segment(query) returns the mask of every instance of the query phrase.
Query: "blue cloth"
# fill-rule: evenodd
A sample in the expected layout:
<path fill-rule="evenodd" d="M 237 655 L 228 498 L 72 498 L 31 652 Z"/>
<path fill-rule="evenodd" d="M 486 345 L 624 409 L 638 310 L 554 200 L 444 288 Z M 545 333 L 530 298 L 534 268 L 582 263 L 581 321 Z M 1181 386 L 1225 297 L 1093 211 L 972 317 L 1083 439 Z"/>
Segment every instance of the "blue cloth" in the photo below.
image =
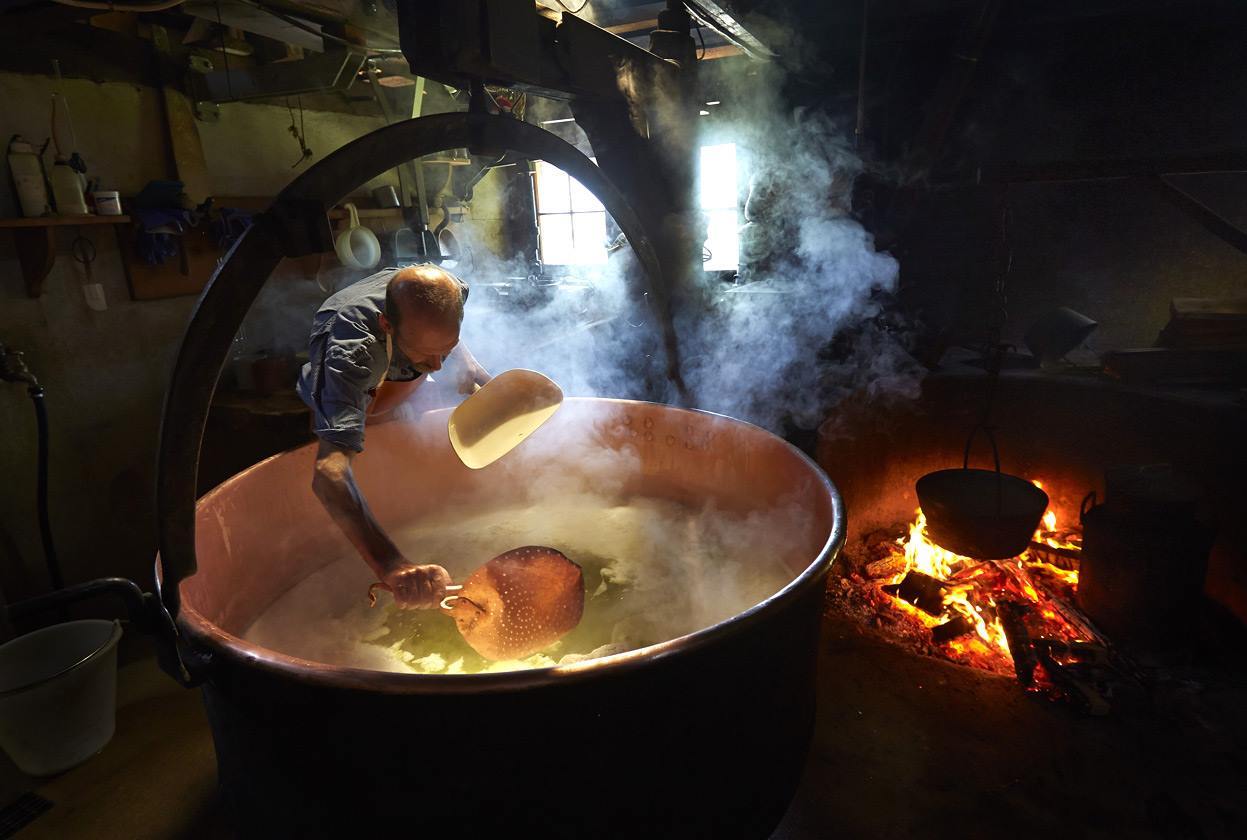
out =
<path fill-rule="evenodd" d="M 385 335 L 379 324 L 379 316 L 384 310 L 386 285 L 397 269 L 390 268 L 373 274 L 337 292 L 324 302 L 314 318 L 309 344 L 309 362 L 303 367 L 297 387 L 298 394 L 313 412 L 314 433 L 323 440 L 340 447 L 361 452 L 364 446 L 364 425 L 367 409 L 383 376 L 390 381 L 411 381 L 422 376 L 395 344 L 387 375 Z"/>

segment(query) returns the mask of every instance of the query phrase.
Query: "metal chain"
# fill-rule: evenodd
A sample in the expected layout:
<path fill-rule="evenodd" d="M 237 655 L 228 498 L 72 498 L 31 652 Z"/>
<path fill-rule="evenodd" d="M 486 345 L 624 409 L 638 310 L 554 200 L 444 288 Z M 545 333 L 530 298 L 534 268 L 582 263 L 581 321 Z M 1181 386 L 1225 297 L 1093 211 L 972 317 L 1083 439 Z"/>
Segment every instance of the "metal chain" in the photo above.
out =
<path fill-rule="evenodd" d="M 1006 289 L 1013 262 L 1013 251 L 1009 236 L 1011 216 L 1007 193 L 1003 191 L 1000 201 L 998 225 L 1001 259 L 1002 264 L 998 266 L 993 285 L 991 310 L 988 321 L 988 330 L 989 352 L 994 352 L 1001 342 L 1001 338 L 1008 315 L 1008 300 Z"/>

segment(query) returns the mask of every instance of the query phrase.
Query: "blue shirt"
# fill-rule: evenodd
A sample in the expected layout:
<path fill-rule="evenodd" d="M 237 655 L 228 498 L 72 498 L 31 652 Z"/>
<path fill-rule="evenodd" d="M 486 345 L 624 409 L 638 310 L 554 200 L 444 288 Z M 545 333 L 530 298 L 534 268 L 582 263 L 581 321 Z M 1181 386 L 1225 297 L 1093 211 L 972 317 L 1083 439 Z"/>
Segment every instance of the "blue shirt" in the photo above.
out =
<path fill-rule="evenodd" d="M 325 301 L 315 316 L 309 341 L 309 362 L 303 366 L 296 391 L 312 411 L 314 432 L 321 439 L 340 447 L 361 452 L 364 446 L 364 424 L 368 407 L 381 380 L 410 381 L 422 376 L 396 345 L 387 371 L 385 334 L 379 323 L 379 315 L 384 312 L 386 285 L 396 270 L 391 268 L 373 274 L 337 292 Z"/>

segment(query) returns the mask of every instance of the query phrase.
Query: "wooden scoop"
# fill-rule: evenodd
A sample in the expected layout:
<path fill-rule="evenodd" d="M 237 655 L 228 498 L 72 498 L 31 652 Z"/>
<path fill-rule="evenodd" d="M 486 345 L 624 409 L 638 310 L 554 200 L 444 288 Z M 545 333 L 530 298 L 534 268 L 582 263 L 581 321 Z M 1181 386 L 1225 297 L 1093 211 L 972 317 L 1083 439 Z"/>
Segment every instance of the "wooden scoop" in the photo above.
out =
<path fill-rule="evenodd" d="M 513 369 L 502 373 L 492 379 L 456 408 L 449 419 L 448 428 L 451 445 L 462 462 L 471 469 L 480 469 L 492 463 L 515 447 L 549 419 L 560 408 L 564 394 L 557 384 L 542 374 L 531 370 Z"/>
<path fill-rule="evenodd" d="M 547 647 L 577 626 L 583 614 L 584 584 L 581 568 L 556 549 L 539 546 L 525 546 L 496 556 L 471 573 L 461 586 L 446 587 L 455 592 L 442 600 L 441 607 L 450 613 L 465 641 L 482 657 L 493 660 L 522 659 Z M 370 599 L 373 589 L 387 587 L 379 583 L 370 588 Z"/>

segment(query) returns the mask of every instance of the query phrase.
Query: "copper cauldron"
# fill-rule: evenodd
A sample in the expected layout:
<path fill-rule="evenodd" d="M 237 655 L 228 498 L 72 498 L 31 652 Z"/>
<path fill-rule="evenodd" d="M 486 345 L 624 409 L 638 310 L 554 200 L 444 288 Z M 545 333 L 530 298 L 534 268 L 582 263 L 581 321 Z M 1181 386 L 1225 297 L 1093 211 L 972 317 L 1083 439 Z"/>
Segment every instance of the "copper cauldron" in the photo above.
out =
<path fill-rule="evenodd" d="M 480 472 L 463 469 L 451 453 L 444 414 L 373 428 L 357 471 L 374 511 L 386 525 L 400 526 L 420 511 L 505 502 L 526 491 L 525 458 L 608 482 L 618 492 L 749 514 L 782 506 L 785 553 L 769 559 L 787 565 L 789 582 L 768 599 L 713 626 L 627 653 L 555 668 L 486 675 L 409 675 L 351 669 L 298 659 L 244 642 L 239 636 L 260 611 L 298 580 L 349 550 L 310 492 L 313 452 L 309 447 L 275 456 L 232 478 L 196 503 L 198 451 L 213 393 L 238 327 L 279 261 L 332 250 L 327 211 L 365 180 L 414 158 L 452 148 L 507 149 L 557 165 L 593 192 L 623 231 L 644 271 L 643 290 L 659 316 L 669 378 L 680 390 L 678 348 L 648 214 L 639 214 L 591 160 L 553 134 L 509 117 L 449 112 L 396 123 L 355 140 L 305 170 L 235 242 L 198 300 L 170 378 L 158 450 L 157 514 L 161 553 L 156 594 L 118 577 L 90 581 L 4 608 L 3 615 L 19 619 L 100 595 L 120 599 L 137 628 L 153 635 L 162 669 L 185 686 L 202 686 L 216 747 L 220 782 L 239 834 L 260 837 L 342 837 L 396 831 L 476 837 L 764 837 L 775 827 L 797 786 L 814 722 L 816 650 L 825 579 L 846 535 L 843 505 L 834 486 L 810 459 L 764 430 L 720 416 L 652 404 L 609 400 L 572 400 L 520 450 Z M 635 448 L 628 467 L 603 473 L 601 454 Z"/>
<path fill-rule="evenodd" d="M 380 521 L 395 527 L 427 513 L 463 506 L 471 509 L 520 498 L 535 460 L 593 482 L 599 461 L 583 452 L 636 453 L 622 474 L 599 476 L 617 491 L 745 514 L 785 505 L 800 549 L 778 559 L 792 572 L 788 584 L 764 602 L 719 624 L 653 646 L 569 666 L 498 674 L 414 675 L 345 668 L 291 658 L 239 638 L 256 615 L 298 580 L 349 550 L 310 491 L 313 451 L 309 446 L 270 458 L 227 481 L 199 502 L 196 531 L 198 572 L 181 583 L 180 629 L 187 644 L 210 658 L 204 688 L 224 792 L 242 831 L 260 836 L 338 836 L 379 829 L 452 830 L 468 836 L 569 836 L 766 836 L 782 816 L 800 777 L 813 724 L 816 641 L 826 575 L 843 539 L 843 512 L 837 492 L 822 472 L 799 451 L 759 428 L 721 416 L 637 402 L 574 398 L 518 451 L 480 472 L 461 467 L 448 443 L 444 412 L 432 412 L 415 424 L 389 424 L 372 428 L 357 473 Z"/>

